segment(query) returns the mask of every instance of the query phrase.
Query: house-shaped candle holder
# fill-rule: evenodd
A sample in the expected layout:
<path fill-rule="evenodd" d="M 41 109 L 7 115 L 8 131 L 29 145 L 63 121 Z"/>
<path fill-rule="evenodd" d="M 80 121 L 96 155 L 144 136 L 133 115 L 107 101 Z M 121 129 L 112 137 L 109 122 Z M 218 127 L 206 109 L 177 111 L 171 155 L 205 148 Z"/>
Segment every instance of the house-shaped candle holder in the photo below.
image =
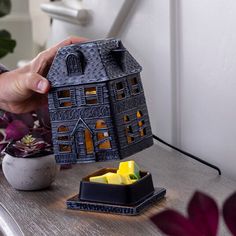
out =
<path fill-rule="evenodd" d="M 120 40 L 116 39 L 108 39 L 96 41 L 80 43 L 64 47 L 59 50 L 53 62 L 47 77 L 51 84 L 51 90 L 48 97 L 55 157 L 58 163 L 77 163 L 121 159 L 140 151 L 152 145 L 153 141 L 149 118 L 142 84 L 140 74 L 142 68 L 126 49 Z"/>

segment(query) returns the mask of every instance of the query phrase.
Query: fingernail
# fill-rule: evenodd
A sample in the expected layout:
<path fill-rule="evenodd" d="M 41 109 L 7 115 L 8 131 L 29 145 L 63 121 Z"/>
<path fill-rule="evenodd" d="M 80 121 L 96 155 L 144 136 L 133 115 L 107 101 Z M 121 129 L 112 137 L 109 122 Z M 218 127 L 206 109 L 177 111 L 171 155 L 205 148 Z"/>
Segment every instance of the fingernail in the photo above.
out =
<path fill-rule="evenodd" d="M 37 86 L 37 90 L 42 92 L 46 91 L 46 90 L 48 86 L 48 82 L 45 80 L 40 80 Z"/>

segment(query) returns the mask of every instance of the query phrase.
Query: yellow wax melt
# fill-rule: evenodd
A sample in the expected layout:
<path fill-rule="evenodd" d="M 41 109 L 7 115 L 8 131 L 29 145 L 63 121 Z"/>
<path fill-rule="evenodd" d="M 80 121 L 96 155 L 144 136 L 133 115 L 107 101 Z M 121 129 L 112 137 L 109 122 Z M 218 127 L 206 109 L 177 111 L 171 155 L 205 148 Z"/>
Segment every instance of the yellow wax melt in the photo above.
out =
<path fill-rule="evenodd" d="M 122 184 L 132 184 L 133 182 L 133 181 L 130 177 L 129 175 L 122 175 L 124 174 L 120 175 L 122 180 Z"/>
<path fill-rule="evenodd" d="M 132 160 L 130 161 L 122 162 L 119 164 L 119 168 L 117 172 L 118 174 L 123 175 L 127 175 L 127 174 L 129 175 L 131 179 L 140 179 L 139 168 L 136 163 Z"/>
<path fill-rule="evenodd" d="M 107 176 L 102 175 L 100 176 L 98 176 L 90 177 L 89 180 L 91 182 L 103 183 L 107 184 L 108 183 L 106 177 Z"/>
<path fill-rule="evenodd" d="M 105 174 L 102 176 L 106 177 L 108 184 L 122 184 L 122 179 L 120 175 L 116 173 L 112 173 L 110 172 Z"/>
<path fill-rule="evenodd" d="M 102 183 L 109 184 L 125 184 L 125 185 L 134 183 L 135 182 L 140 179 L 139 168 L 135 162 L 131 160 L 131 161 L 122 162 L 119 164 L 119 168 L 117 171 L 117 173 L 109 172 L 103 175 L 99 176 L 90 177 L 89 180 L 92 182 Z"/>

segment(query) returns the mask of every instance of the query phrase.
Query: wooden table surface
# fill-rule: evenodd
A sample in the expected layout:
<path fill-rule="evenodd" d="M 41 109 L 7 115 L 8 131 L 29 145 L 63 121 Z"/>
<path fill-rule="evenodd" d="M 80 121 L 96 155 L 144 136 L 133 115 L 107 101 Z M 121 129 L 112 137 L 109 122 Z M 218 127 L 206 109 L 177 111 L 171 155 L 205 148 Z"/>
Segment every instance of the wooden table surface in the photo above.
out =
<path fill-rule="evenodd" d="M 71 169 L 61 171 L 52 186 L 48 190 L 29 192 L 17 191 L 10 187 L 3 175 L 2 171 L 0 171 L 0 201 L 14 217 L 26 235 L 103 235 L 115 235 L 119 236 L 126 235 L 162 235 L 149 220 L 150 216 L 161 211 L 167 207 L 175 208 L 185 214 L 187 204 L 192 195 L 197 189 L 214 196 L 221 207 L 223 200 L 236 190 L 236 182 L 228 179 L 223 176 L 218 176 L 218 172 L 179 154 L 174 151 L 167 150 L 156 144 L 154 146 L 135 155 L 129 158 L 137 162 L 141 169 L 150 171 L 152 174 L 154 186 L 166 187 L 167 191 L 166 198 L 138 216 L 122 216 L 109 214 L 99 213 L 84 212 L 66 209 L 65 204 L 66 199 L 78 193 L 81 178 L 101 168 L 108 167 L 118 167 L 118 161 L 86 164 L 80 164 L 75 166 Z M 222 222 L 219 235 L 229 235 Z"/>

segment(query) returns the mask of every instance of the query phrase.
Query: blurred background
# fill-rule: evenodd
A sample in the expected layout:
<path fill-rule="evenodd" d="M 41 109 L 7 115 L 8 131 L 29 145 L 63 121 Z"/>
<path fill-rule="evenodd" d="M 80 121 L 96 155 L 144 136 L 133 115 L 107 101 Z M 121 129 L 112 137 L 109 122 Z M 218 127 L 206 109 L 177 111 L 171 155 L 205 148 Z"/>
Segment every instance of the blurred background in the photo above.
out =
<path fill-rule="evenodd" d="M 0 61 L 11 69 L 22 65 L 28 60 L 32 59 L 38 52 L 71 35 L 81 36 L 93 39 L 113 37 L 119 37 L 143 67 L 142 77 L 152 125 L 153 133 L 165 140 L 218 166 L 223 170 L 223 174 L 236 180 L 236 128 L 235 124 L 236 116 L 236 32 L 234 23 L 236 16 L 236 2 L 232 0 L 225 1 L 219 0 L 100 0 L 64 0 L 60 1 L 40 0 L 12 0 L 12 9 L 11 14 L 0 19 L 0 27 L 8 30 L 17 43 L 14 53 L 9 54 Z"/>

